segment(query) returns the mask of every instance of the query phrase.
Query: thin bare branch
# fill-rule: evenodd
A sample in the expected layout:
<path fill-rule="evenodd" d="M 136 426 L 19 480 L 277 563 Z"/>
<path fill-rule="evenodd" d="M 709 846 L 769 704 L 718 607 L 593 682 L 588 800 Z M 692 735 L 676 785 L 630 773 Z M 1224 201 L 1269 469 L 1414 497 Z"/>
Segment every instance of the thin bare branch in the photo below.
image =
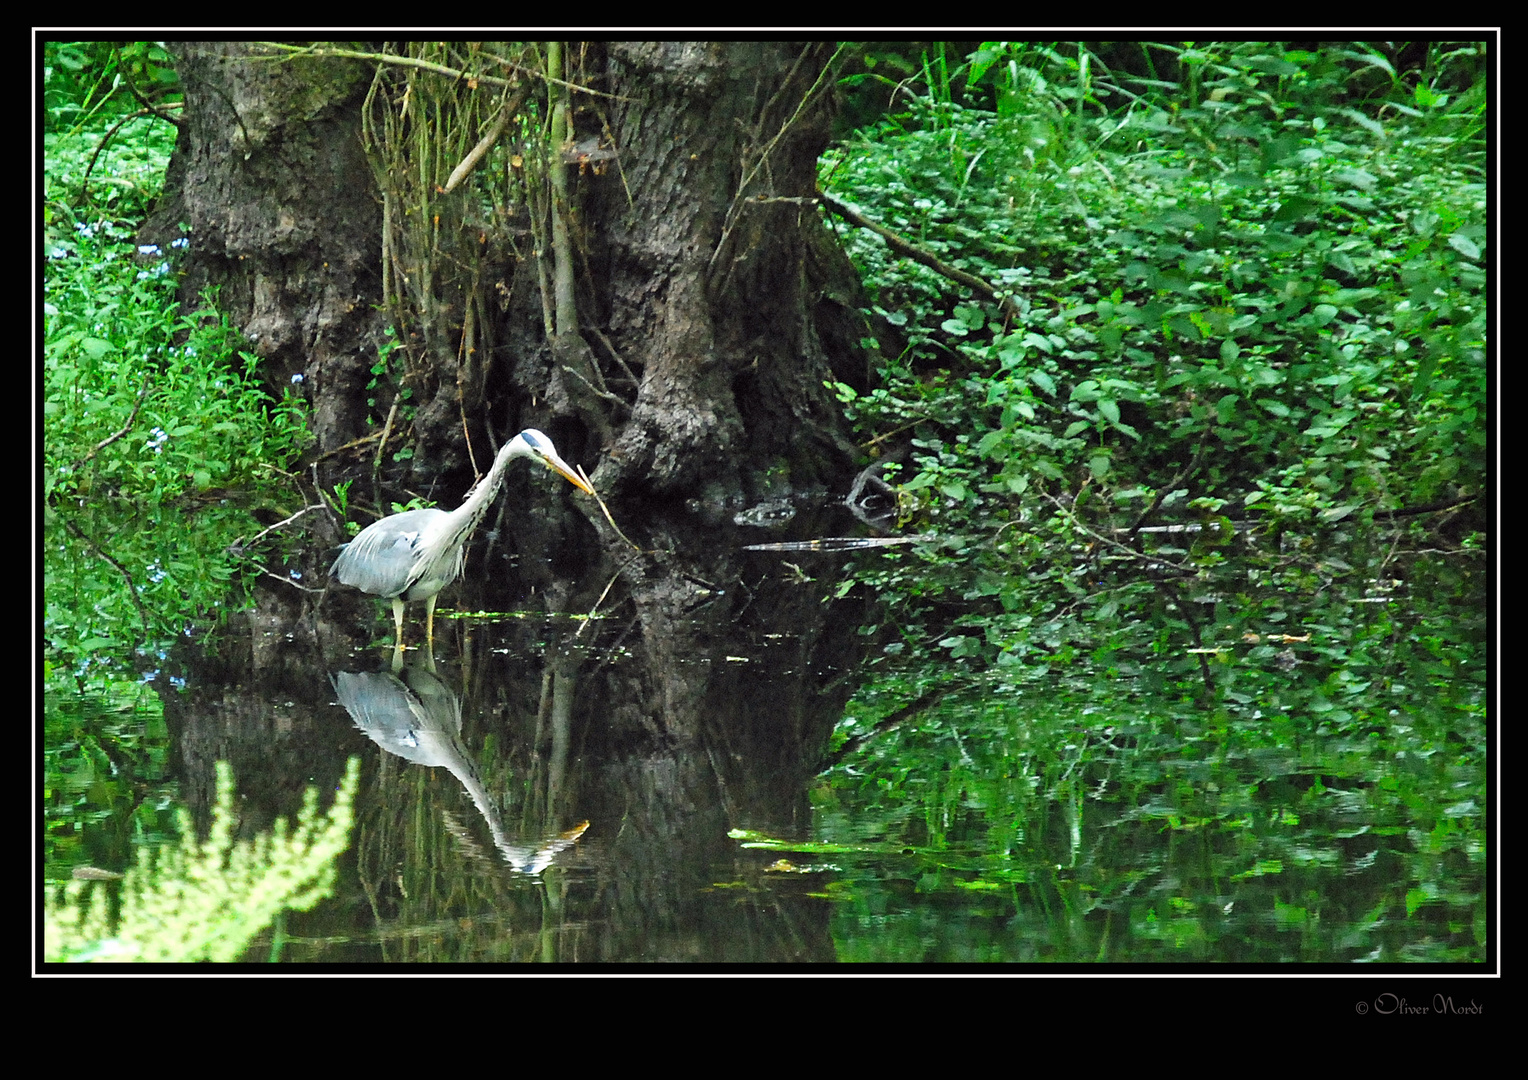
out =
<path fill-rule="evenodd" d="M 580 464 L 577 468 L 580 476 L 588 486 L 611 527 L 621 539 L 627 543 L 634 550 L 640 552 L 640 548 L 623 533 L 616 524 L 605 503 L 598 493 L 593 491 L 593 485 Z"/>
<path fill-rule="evenodd" d="M 867 229 L 882 237 L 895 252 L 979 293 L 1000 304 L 1006 314 L 1015 318 L 1020 314 L 1011 296 L 999 296 L 997 290 L 984 280 L 948 264 L 913 244 L 895 232 L 868 219 L 832 196 L 820 191 L 819 198 L 826 207 L 856 226 Z"/>
<path fill-rule="evenodd" d="M 499 114 L 491 128 L 455 168 L 443 188 L 444 192 L 449 193 L 472 171 L 502 135 L 510 119 L 517 114 L 528 95 L 528 90 L 523 89 L 514 99 L 501 107 Z"/>
<path fill-rule="evenodd" d="M 151 388 L 151 376 L 145 376 L 144 385 L 127 419 L 122 428 L 102 440 L 74 465 L 76 469 L 92 459 L 99 451 L 128 434 L 132 428 L 136 417 Z"/>
<path fill-rule="evenodd" d="M 229 550 L 235 553 L 239 553 L 251 547 L 266 535 L 289 524 L 298 518 L 314 510 L 327 509 L 325 505 L 321 503 L 307 506 L 287 518 L 264 529 L 246 542 L 241 539 L 236 540 L 229 546 Z"/>
<path fill-rule="evenodd" d="M 302 55 L 318 57 L 347 58 L 414 68 L 438 74 L 451 79 L 468 79 L 491 85 L 509 87 L 518 85 L 518 81 L 450 67 L 432 62 L 396 54 L 368 52 L 323 46 L 301 46 L 283 42 L 257 41 L 255 45 L 281 51 L 291 56 Z M 554 79 L 537 70 L 491 54 L 483 53 L 485 57 L 520 74 L 563 86 L 578 92 L 614 100 L 630 100 L 621 96 L 599 91 L 560 79 Z"/>

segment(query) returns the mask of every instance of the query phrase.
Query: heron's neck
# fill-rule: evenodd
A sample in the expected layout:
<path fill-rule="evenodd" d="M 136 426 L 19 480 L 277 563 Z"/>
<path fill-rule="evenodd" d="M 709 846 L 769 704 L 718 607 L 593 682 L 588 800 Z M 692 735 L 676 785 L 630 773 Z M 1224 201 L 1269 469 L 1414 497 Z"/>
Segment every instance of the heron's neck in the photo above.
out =
<path fill-rule="evenodd" d="M 462 517 L 462 533 L 474 527 L 492 501 L 500 486 L 510 460 L 521 453 L 516 440 L 512 440 L 498 451 L 488 473 L 471 489 L 456 513 Z"/>

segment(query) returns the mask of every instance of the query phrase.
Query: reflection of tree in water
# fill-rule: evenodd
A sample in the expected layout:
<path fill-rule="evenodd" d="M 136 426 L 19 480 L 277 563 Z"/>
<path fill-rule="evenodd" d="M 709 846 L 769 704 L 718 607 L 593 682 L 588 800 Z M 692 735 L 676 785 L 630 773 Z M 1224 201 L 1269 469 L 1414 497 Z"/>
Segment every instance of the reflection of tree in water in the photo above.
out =
<path fill-rule="evenodd" d="M 290 937 L 352 944 L 286 948 L 291 959 L 617 959 L 815 959 L 831 956 L 825 903 L 807 897 L 807 877 L 764 874 L 772 855 L 740 849 L 726 834 L 735 827 L 803 838 L 810 827 L 808 793 L 827 739 L 854 684 L 857 613 L 851 601 L 829 602 L 842 554 L 742 550 L 758 540 L 845 534 L 848 526 L 799 512 L 784 532 L 734 524 L 729 511 L 671 521 L 612 503 L 612 512 L 643 551 L 594 538 L 595 528 L 565 504 L 490 520 L 469 548 L 466 576 L 442 595 L 433 674 L 410 649 L 411 665 L 391 675 L 391 621 L 384 603 L 347 589 L 310 594 L 274 581 L 186 673 L 187 693 L 166 693 L 165 710 L 194 808 L 210 806 L 213 760 L 230 760 L 241 779 L 241 830 L 253 831 L 297 810 L 305 786 L 337 784 L 349 754 L 364 756 L 353 831 L 334 902 L 288 920 Z M 586 820 L 589 829 L 545 865 L 548 849 Z M 333 553 L 317 543 L 308 554 L 319 571 Z M 467 611 L 503 613 L 463 619 Z"/>
<path fill-rule="evenodd" d="M 622 942 L 608 945 L 612 954 L 664 955 L 666 940 L 680 957 L 708 955 L 714 947 L 816 956 L 809 942 L 825 943 L 825 912 L 810 903 L 792 920 L 779 908 L 779 923 L 751 909 L 756 893 L 727 910 L 726 921 L 684 941 L 690 919 L 717 919 L 722 906 L 700 902 L 714 883 L 758 874 L 766 859 L 741 859 L 726 831 L 741 826 L 803 837 L 809 827 L 808 787 L 822 749 L 853 685 L 850 651 L 857 639 L 840 606 L 824 604 L 832 581 L 802 579 L 773 557 L 739 550 L 756 533 L 648 520 L 646 534 L 635 538 L 648 554 L 632 561 L 621 574 L 629 592 L 609 622 L 632 656 L 620 664 L 590 666 L 577 697 L 583 770 L 576 799 L 579 814 L 596 822 L 621 821 L 601 863 L 601 889 Z M 767 947 L 758 938 L 786 935 Z"/>

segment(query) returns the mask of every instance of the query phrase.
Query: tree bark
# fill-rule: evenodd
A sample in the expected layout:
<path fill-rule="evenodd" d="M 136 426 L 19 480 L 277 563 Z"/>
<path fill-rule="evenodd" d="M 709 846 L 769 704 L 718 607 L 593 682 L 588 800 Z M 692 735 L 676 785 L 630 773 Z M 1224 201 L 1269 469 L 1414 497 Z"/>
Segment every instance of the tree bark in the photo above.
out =
<path fill-rule="evenodd" d="M 838 431 L 837 411 L 824 386 L 833 369 L 813 320 L 818 282 L 811 281 L 806 251 L 823 228 L 814 204 L 816 159 L 829 139 L 832 109 L 823 43 L 613 43 L 608 49 L 613 128 L 620 151 L 625 190 L 608 183 L 592 195 L 591 207 L 607 229 L 609 327 L 614 346 L 644 373 L 633 412 L 596 476 L 601 484 L 666 493 L 754 498 L 772 493 L 781 478 L 794 489 L 836 485 L 849 468 L 851 452 Z"/>

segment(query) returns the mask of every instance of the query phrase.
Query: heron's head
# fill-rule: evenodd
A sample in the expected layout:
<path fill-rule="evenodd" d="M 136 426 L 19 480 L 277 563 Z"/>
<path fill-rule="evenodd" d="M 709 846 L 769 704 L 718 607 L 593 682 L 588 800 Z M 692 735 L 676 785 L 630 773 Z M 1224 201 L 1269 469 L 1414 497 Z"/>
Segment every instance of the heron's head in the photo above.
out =
<path fill-rule="evenodd" d="M 576 487 L 588 494 L 594 494 L 593 489 L 560 457 L 549 438 L 543 433 L 534 429 L 526 429 L 517 435 L 506 448 L 511 456 L 524 456 L 536 460 L 562 476 Z"/>

